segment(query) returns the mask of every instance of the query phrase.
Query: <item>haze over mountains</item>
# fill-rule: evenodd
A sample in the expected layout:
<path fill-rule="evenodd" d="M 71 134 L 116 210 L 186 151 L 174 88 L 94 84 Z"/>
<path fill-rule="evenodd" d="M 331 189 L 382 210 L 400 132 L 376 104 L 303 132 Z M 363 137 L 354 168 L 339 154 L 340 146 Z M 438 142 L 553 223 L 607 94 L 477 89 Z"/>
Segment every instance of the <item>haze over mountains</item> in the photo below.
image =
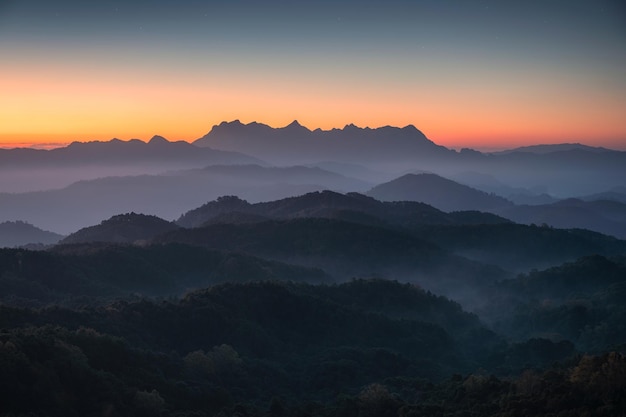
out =
<path fill-rule="evenodd" d="M 464 172 L 478 172 L 491 175 L 509 186 L 532 189 L 538 187 L 558 197 L 568 197 L 598 192 L 598 183 L 607 188 L 623 185 L 621 179 L 626 175 L 626 152 L 607 150 L 577 145 L 544 146 L 516 149 L 507 153 L 485 154 L 465 148 L 459 152 L 437 145 L 412 125 L 401 128 L 387 126 L 373 129 L 348 125 L 342 129 L 323 130 L 319 129 L 311 131 L 295 121 L 286 127 L 275 129 L 260 123 L 243 124 L 236 120 L 215 125 L 208 134 L 193 143 L 197 145 L 232 151 L 248 153 L 274 164 L 314 163 L 324 161 L 346 162 L 364 165 L 369 168 L 394 173 L 398 176 L 407 172 L 418 170 L 431 172 L 447 177 Z M 382 178 L 375 182 L 387 181 L 391 178 Z"/>
<path fill-rule="evenodd" d="M 234 122 L 220 124 L 195 144 L 164 140 L 72 144 L 56 151 L 8 150 L 1 154 L 4 192 L 0 193 L 0 255 L 0 414 L 23 415 L 248 415 L 253 416 L 490 415 L 507 408 L 515 416 L 538 415 L 537 410 L 568 411 L 570 415 L 620 415 L 626 396 L 626 328 L 626 188 L 622 152 L 566 144 L 539 146 L 497 154 L 447 150 L 431 142 L 415 128 L 309 130 L 295 123 L 280 129 Z"/>
<path fill-rule="evenodd" d="M 14 149 L 0 151 L 0 221 L 22 220 L 55 233 L 68 234 L 120 213 L 134 212 L 155 215 L 172 221 L 182 213 L 224 195 L 236 195 L 250 202 L 268 201 L 328 189 L 344 193 L 355 191 L 384 199 L 422 201 L 445 211 L 464 210 L 486 210 L 523 223 L 549 224 L 558 227 L 581 227 L 623 237 L 623 207 L 617 204 L 602 203 L 554 204 L 562 197 L 579 197 L 584 200 L 608 199 L 618 201 L 626 200 L 623 181 L 626 176 L 626 153 L 574 144 L 535 146 L 493 154 L 485 154 L 469 150 L 458 152 L 436 145 L 414 127 L 363 129 L 352 125 L 328 131 L 308 129 L 295 122 L 283 128 L 274 128 L 258 123 L 243 124 L 236 121 L 220 123 L 194 144 L 168 141 L 155 135 L 147 144 L 138 140 L 78 143 L 52 150 Z M 378 194 L 384 189 L 394 189 L 390 194 Z M 421 174 L 406 177 L 407 172 Z M 451 179 L 469 186 L 453 183 Z"/>
<path fill-rule="evenodd" d="M 18 192 L 37 191 L 63 187 L 80 180 L 94 179 L 109 176 L 156 174 L 171 170 L 197 168 L 215 164 L 258 164 L 263 162 L 255 158 L 235 152 L 220 151 L 207 148 L 200 149 L 184 141 L 171 142 L 160 136 L 154 136 L 150 141 L 144 142 L 136 139 L 128 141 L 115 139 L 105 142 L 74 142 L 65 147 L 48 150 L 23 148 L 11 149 L 0 149 L 0 192 Z"/>

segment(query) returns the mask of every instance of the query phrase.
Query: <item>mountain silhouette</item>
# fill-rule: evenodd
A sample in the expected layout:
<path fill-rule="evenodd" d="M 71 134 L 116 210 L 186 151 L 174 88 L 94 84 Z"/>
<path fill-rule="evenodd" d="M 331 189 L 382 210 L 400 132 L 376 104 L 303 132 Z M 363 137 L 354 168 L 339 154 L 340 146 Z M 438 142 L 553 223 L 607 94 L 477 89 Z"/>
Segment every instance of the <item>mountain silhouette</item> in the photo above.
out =
<path fill-rule="evenodd" d="M 413 126 L 400 127 L 361 128 L 350 124 L 341 129 L 323 130 L 319 129 L 311 130 L 295 122 L 285 127 L 275 128 L 256 122 L 246 124 L 236 121 L 217 124 L 204 136 L 196 140 L 194 144 L 225 150 L 243 152 L 272 163 L 283 165 L 333 163 L 336 167 L 359 166 L 365 165 L 370 172 L 361 170 L 364 176 L 358 177 L 371 182 L 380 183 L 409 172 L 426 171 L 451 179 L 463 172 L 479 172 L 493 177 L 514 189 L 542 190 L 537 194 L 546 194 L 561 198 L 590 194 L 597 191 L 600 184 L 604 187 L 624 186 L 621 178 L 626 178 L 626 152 L 575 144 L 540 145 L 532 147 L 514 149 L 499 153 L 483 153 L 467 148 L 456 151 L 438 145 Z M 358 170 L 351 169 L 337 171 L 353 176 Z M 522 196 L 518 201 L 530 201 Z M 375 172 L 381 173 L 376 177 L 371 175 Z"/>
<path fill-rule="evenodd" d="M 14 192 L 33 191 L 63 187 L 79 180 L 92 179 L 114 175 L 156 174 L 171 170 L 198 168 L 213 164 L 256 164 L 265 165 L 264 161 L 239 153 L 198 147 L 183 141 L 171 142 L 160 136 L 154 136 L 148 143 L 136 139 L 124 141 L 115 138 L 109 141 L 75 142 L 65 147 L 48 150 L 22 149 L 0 149 L 0 191 Z"/>
<path fill-rule="evenodd" d="M 224 122 L 214 126 L 209 133 L 194 142 L 195 145 L 248 153 L 273 163 L 307 163 L 331 160 L 362 162 L 409 160 L 417 155 L 448 155 L 451 151 L 430 141 L 426 136 L 412 125 L 401 128 L 387 126 L 375 129 L 361 128 L 351 124 L 341 129 L 324 130 L 318 129 L 312 131 L 301 125 L 296 121 L 282 128 L 275 128 L 259 123 L 242 124 L 238 119 L 232 122 Z"/>
<path fill-rule="evenodd" d="M 341 129 L 311 130 L 295 121 L 285 127 L 275 128 L 256 122 L 246 124 L 236 121 L 217 124 L 203 137 L 191 144 L 183 141 L 171 142 L 160 136 L 155 136 L 146 143 L 136 139 L 127 141 L 113 139 L 109 141 L 75 142 L 65 147 L 51 150 L 19 149 L 0 149 L 0 192 L 21 192 L 60 188 L 77 181 L 111 176 L 157 174 L 172 170 L 199 168 L 211 165 L 267 165 L 266 161 L 279 166 L 316 165 L 373 184 L 379 184 L 409 172 L 424 171 L 454 179 L 467 172 L 485 174 L 508 186 L 505 197 L 518 195 L 514 201 L 522 203 L 546 203 L 550 197 L 565 198 L 594 194 L 601 188 L 621 187 L 626 174 L 626 152 L 575 144 L 540 145 L 514 149 L 504 152 L 487 154 L 470 149 L 452 150 L 436 144 L 412 125 L 401 127 L 360 128 L 350 123 Z M 360 187 L 351 190 L 343 187 L 343 191 L 363 191 Z M 531 190 L 530 197 L 523 190 Z M 492 188 L 486 191 L 500 191 Z"/>
<path fill-rule="evenodd" d="M 0 247 L 16 247 L 35 244 L 50 245 L 55 244 L 63 238 L 63 236 L 59 234 L 43 230 L 28 223 L 21 221 L 8 221 L 0 223 Z"/>
<path fill-rule="evenodd" d="M 433 206 L 443 211 L 480 210 L 484 211 L 511 206 L 511 202 L 501 197 L 483 192 L 447 179 L 434 174 L 408 174 L 386 183 L 378 185 L 366 193 L 368 195 L 383 201 L 419 201 Z"/>
<path fill-rule="evenodd" d="M 545 205 L 523 205 L 506 207 L 494 210 L 494 212 L 519 223 L 530 224 L 545 224 L 553 227 L 570 229 L 577 228 L 592 230 L 626 240 L 626 203 L 607 200 L 586 201 L 572 198 Z"/>
<path fill-rule="evenodd" d="M 252 204 L 235 196 L 224 196 L 185 213 L 176 222 L 183 227 L 198 227 L 226 213 L 233 212 L 244 213 L 270 219 L 319 218 L 341 219 L 363 224 L 397 226 L 407 227 L 429 224 L 448 224 L 505 223 L 510 221 L 492 214 L 475 212 L 455 213 L 445 213 L 429 205 L 417 202 L 382 202 L 371 197 L 357 193 L 343 194 L 327 190 L 277 200 Z"/>
<path fill-rule="evenodd" d="M 611 152 L 612 150 L 606 148 L 589 146 L 578 143 L 563 143 L 561 144 L 555 144 L 535 145 L 519 147 L 499 152 L 495 152 L 495 154 L 504 154 L 518 152 L 525 152 L 539 154 L 577 150 L 602 153 L 600 152 Z"/>
<path fill-rule="evenodd" d="M 118 166 L 130 163 L 144 164 L 151 163 L 163 163 L 182 167 L 191 165 L 204 166 L 211 164 L 226 164 L 261 163 L 258 159 L 239 153 L 211 149 L 204 147 L 198 147 L 184 141 L 171 142 L 160 136 L 154 136 L 148 143 L 137 139 L 126 141 L 115 139 L 108 141 L 74 142 L 65 147 L 48 150 L 22 149 L 0 149 L 0 166 L 4 169 L 12 167 L 36 167 L 40 168 L 65 167 L 69 165 L 111 165 Z"/>
<path fill-rule="evenodd" d="M 626 203 L 626 186 L 614 187 L 609 190 L 601 192 L 594 193 L 589 195 L 577 197 L 580 199 L 586 201 L 593 201 L 602 200 L 615 201 L 623 203 Z"/>
<path fill-rule="evenodd" d="M 148 240 L 160 234 L 175 230 L 179 227 L 174 224 L 155 216 L 132 213 L 126 213 L 128 214 L 117 215 L 103 221 L 98 225 L 87 227 L 80 230 L 68 236 L 59 242 L 61 244 L 70 244 L 92 242 L 131 243 Z"/>
<path fill-rule="evenodd" d="M 76 182 L 62 189 L 24 193 L 0 193 L 0 221 L 18 218 L 64 234 L 72 233 L 81 228 L 95 224 L 106 218 L 122 213 L 133 212 L 152 214 L 165 219 L 173 219 L 185 212 L 206 202 L 224 195 L 235 194 L 254 202 L 278 199 L 324 189 L 335 189 L 339 191 L 369 188 L 367 183 L 317 168 L 297 167 L 262 167 L 258 165 L 233 165 L 229 166 L 213 166 L 197 169 L 172 171 L 157 175 L 114 176 Z"/>

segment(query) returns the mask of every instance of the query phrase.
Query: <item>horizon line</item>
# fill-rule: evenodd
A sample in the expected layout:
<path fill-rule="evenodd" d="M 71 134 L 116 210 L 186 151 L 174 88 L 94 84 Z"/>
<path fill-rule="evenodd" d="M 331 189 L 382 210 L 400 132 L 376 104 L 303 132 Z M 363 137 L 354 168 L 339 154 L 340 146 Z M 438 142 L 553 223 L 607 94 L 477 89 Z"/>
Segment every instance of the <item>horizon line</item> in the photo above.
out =
<path fill-rule="evenodd" d="M 162 137 L 171 143 L 180 142 L 186 142 L 191 144 L 211 133 L 213 129 L 225 124 L 239 124 L 245 126 L 256 125 L 266 126 L 274 130 L 285 129 L 293 125 L 299 126 L 310 132 L 331 132 L 352 127 L 364 130 L 374 130 L 386 128 L 404 129 L 412 128 L 437 145 L 459 152 L 463 149 L 477 150 L 484 153 L 492 153 L 536 146 L 561 145 L 576 145 L 622 152 L 626 152 L 626 138 L 622 147 L 615 147 L 592 145 L 593 140 L 582 140 L 578 139 L 554 142 L 543 142 L 537 141 L 530 143 L 517 140 L 518 144 L 503 144 L 499 146 L 492 143 L 482 145 L 442 145 L 428 136 L 414 124 L 410 123 L 404 126 L 396 126 L 389 124 L 374 127 L 368 126 L 359 126 L 354 123 L 348 123 L 341 127 L 333 127 L 326 129 L 320 127 L 310 128 L 300 123 L 297 118 L 283 126 L 275 126 L 255 120 L 243 123 L 239 117 L 230 121 L 224 120 L 218 123 L 213 124 L 210 130 L 198 137 L 191 139 L 171 139 L 159 134 L 154 134 L 147 139 L 132 137 L 125 139 L 115 136 L 105 139 L 75 139 L 64 141 L 58 141 L 40 142 L 23 140 L 18 142 L 0 142 L 0 150 L 21 149 L 48 150 L 64 148 L 74 143 L 90 143 L 107 142 L 118 140 L 123 142 L 138 141 L 148 143 L 153 137 Z M 61 137 L 66 135 L 62 133 L 38 134 L 19 133 L 9 136 L 17 136 L 25 138 L 30 136 Z M 0 133 L 0 137 L 10 135 Z M 76 133 L 70 136 L 77 137 Z M 79 136 L 91 136 L 89 134 Z"/>

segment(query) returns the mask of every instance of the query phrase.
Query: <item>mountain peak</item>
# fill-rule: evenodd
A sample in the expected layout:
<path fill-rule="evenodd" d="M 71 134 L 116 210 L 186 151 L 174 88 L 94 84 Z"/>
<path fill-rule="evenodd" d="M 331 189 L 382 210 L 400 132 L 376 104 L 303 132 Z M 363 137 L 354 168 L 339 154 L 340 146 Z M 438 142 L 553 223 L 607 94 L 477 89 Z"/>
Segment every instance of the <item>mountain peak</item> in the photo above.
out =
<path fill-rule="evenodd" d="M 501 197 L 483 192 L 432 173 L 423 172 L 418 174 L 409 173 L 386 183 L 377 185 L 366 194 L 382 201 L 419 201 L 430 205 L 436 208 L 447 212 L 472 210 L 487 211 L 510 206 L 511 202 Z"/>
<path fill-rule="evenodd" d="M 284 130 L 293 131 L 304 131 L 309 132 L 309 129 L 305 127 L 298 122 L 298 120 L 294 120 L 288 125 L 283 128 Z"/>
<path fill-rule="evenodd" d="M 157 135 L 155 135 L 150 139 L 148 143 L 151 144 L 163 144 L 170 143 L 167 139 L 161 136 Z"/>
<path fill-rule="evenodd" d="M 299 120 L 295 119 L 286 127 L 304 127 L 297 121 Z"/>

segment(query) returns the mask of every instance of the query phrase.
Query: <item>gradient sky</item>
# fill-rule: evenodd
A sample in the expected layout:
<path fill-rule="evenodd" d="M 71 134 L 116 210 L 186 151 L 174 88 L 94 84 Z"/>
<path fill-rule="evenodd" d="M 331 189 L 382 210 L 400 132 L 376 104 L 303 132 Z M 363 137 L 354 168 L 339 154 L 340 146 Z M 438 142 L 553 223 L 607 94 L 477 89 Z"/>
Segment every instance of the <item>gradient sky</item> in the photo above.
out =
<path fill-rule="evenodd" d="M 0 145 L 66 143 L 75 140 L 149 138 L 156 133 L 173 140 L 193 140 L 208 132 L 211 126 L 225 120 L 258 121 L 278 128 L 296 119 L 309 128 L 329 129 L 351 123 L 364 127 L 416 125 L 434 142 L 450 147 L 497 148 L 538 143 L 577 142 L 626 150 L 626 8 L 621 1 L 583 0 L 476 1 L 472 0 L 306 1 L 281 2 L 164 0 L 136 1 L 0 0 Z"/>

